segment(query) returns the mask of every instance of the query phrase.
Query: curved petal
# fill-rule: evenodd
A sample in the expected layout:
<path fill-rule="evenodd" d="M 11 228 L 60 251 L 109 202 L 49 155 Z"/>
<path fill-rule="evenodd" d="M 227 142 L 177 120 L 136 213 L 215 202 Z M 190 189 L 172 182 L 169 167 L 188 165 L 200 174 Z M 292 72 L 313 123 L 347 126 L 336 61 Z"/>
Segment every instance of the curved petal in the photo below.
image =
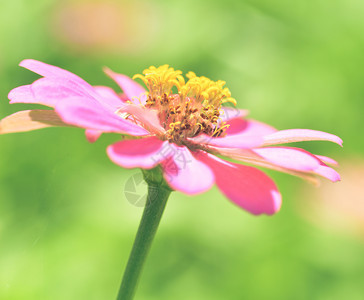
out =
<path fill-rule="evenodd" d="M 148 131 L 136 124 L 124 119 L 121 117 L 105 109 L 100 103 L 93 99 L 77 98 L 69 98 L 62 101 L 58 102 L 55 109 L 64 122 L 69 124 L 88 129 L 99 130 L 105 132 L 112 132 L 123 133 L 136 136 L 149 135 Z"/>
<path fill-rule="evenodd" d="M 265 136 L 269 134 L 271 134 L 277 131 L 278 130 L 269 125 L 255 120 L 249 119 L 233 118 L 235 119 L 230 119 L 227 123 L 229 126 L 226 131 L 227 136 L 228 135 L 234 135 L 238 134 L 240 135 L 244 134 L 246 136 Z"/>
<path fill-rule="evenodd" d="M 116 164 L 126 168 L 134 168 L 138 167 L 146 169 L 153 168 L 166 158 L 162 155 L 163 149 L 169 142 L 164 142 L 155 137 L 148 137 L 140 139 L 124 140 L 111 145 L 107 149 L 107 153 L 110 159 Z"/>
<path fill-rule="evenodd" d="M 264 141 L 262 137 L 277 130 L 266 124 L 253 120 L 247 120 L 239 118 L 235 118 L 228 121 L 227 123 L 229 126 L 226 130 L 226 135 L 223 137 L 211 137 L 203 134 L 193 138 L 189 138 L 189 140 L 195 143 L 209 145 L 218 147 L 229 148 L 241 148 L 245 149 L 258 147 L 262 145 Z"/>
<path fill-rule="evenodd" d="M 55 66 L 47 64 L 46 63 L 31 59 L 26 59 L 21 62 L 20 62 L 19 66 L 23 67 L 27 69 L 44 77 L 55 78 L 62 78 L 72 80 L 84 85 L 86 85 L 90 88 L 92 87 L 88 83 L 78 76 L 70 72 Z"/>
<path fill-rule="evenodd" d="M 88 97 L 100 100 L 100 96 L 91 85 L 76 75 L 66 70 L 34 60 L 29 59 L 21 62 L 20 66 L 28 69 L 44 77 L 37 80 L 31 84 L 13 89 L 9 94 L 10 103 L 34 103 L 54 107 L 59 100 L 72 97 Z"/>
<path fill-rule="evenodd" d="M 289 143 L 295 142 L 308 141 L 330 141 L 336 143 L 341 146 L 343 142 L 338 136 L 324 132 L 320 131 L 305 129 L 287 129 L 289 130 L 284 130 L 273 133 L 268 135 L 264 137 L 265 142 L 264 145 L 269 145 Z"/>
<path fill-rule="evenodd" d="M 96 142 L 101 135 L 102 135 L 102 131 L 89 129 L 86 129 L 85 133 L 87 140 L 91 143 L 92 143 Z"/>
<path fill-rule="evenodd" d="M 237 205 L 253 214 L 257 215 L 264 214 L 271 215 L 279 211 L 281 204 L 281 196 L 274 182 L 266 175 L 261 171 L 255 168 L 228 162 L 218 158 L 212 154 L 200 153 L 197 157 L 198 159 L 210 167 L 214 173 L 217 185 L 224 195 Z"/>
<path fill-rule="evenodd" d="M 314 170 L 320 166 L 320 161 L 317 157 L 305 150 L 299 148 L 283 147 L 269 147 L 265 148 L 261 148 L 253 149 L 254 152 L 265 159 L 265 160 L 278 166 L 294 170 L 306 172 Z"/>
<path fill-rule="evenodd" d="M 291 151 L 286 158 L 282 157 L 279 157 L 279 150 L 272 155 L 265 153 L 266 158 L 256 153 L 256 149 L 252 150 L 248 149 L 236 149 L 226 148 L 210 147 L 210 150 L 217 154 L 221 155 L 247 163 L 289 174 L 302 178 L 316 185 L 320 184 L 319 181 L 314 174 L 319 175 L 331 180 L 320 171 L 326 168 L 322 167 L 323 162 L 316 156 L 302 149 L 298 149 L 297 153 L 291 153 L 297 150 L 293 148 L 286 147 L 291 150 Z M 298 159 L 299 157 L 303 157 L 303 161 L 310 164 L 302 166 L 303 162 L 294 162 L 292 165 L 292 159 Z M 326 171 L 333 173 L 337 171 Z M 258 148 L 262 150 L 266 148 Z M 278 158 L 274 156 L 278 154 Z M 333 174 L 331 178 L 335 178 Z"/>
<path fill-rule="evenodd" d="M 333 159 L 332 158 L 320 155 L 314 155 L 323 162 L 329 164 L 334 165 L 338 165 L 338 162 Z"/>
<path fill-rule="evenodd" d="M 161 164 L 164 171 L 164 177 L 170 186 L 174 189 L 190 195 L 198 194 L 206 191 L 210 189 L 214 183 L 214 175 L 210 168 L 200 161 L 195 158 L 191 153 L 189 149 L 184 146 L 180 147 L 173 144 L 168 144 L 170 153 L 167 159 L 162 162 Z"/>
<path fill-rule="evenodd" d="M 199 144 L 209 145 L 218 147 L 227 148 L 239 148 L 248 149 L 261 146 L 263 143 L 263 138 L 259 136 L 253 136 L 245 138 L 244 136 L 236 135 L 228 135 L 224 137 L 213 137 L 206 135 L 202 134 L 198 136 L 193 138 L 188 138 L 188 140 L 194 143 Z"/>
<path fill-rule="evenodd" d="M 10 91 L 8 95 L 8 99 L 10 100 L 10 104 L 17 103 L 38 103 L 34 98 L 34 97 L 33 93 L 31 89 L 31 85 L 23 85 L 25 86 L 20 86 L 15 88 Z"/>
<path fill-rule="evenodd" d="M 69 126 L 68 124 L 64 123 L 54 110 L 28 110 L 24 111 L 20 111 L 6 117 L 0 121 L 0 134 L 30 131 L 48 127 L 61 126 Z"/>
<path fill-rule="evenodd" d="M 314 173 L 323 177 L 330 180 L 330 181 L 335 182 L 340 181 L 341 179 L 340 175 L 333 169 L 329 167 L 323 163 L 321 163 L 319 167 L 314 170 Z"/>
<path fill-rule="evenodd" d="M 41 78 L 29 85 L 22 86 L 14 89 L 9 93 L 8 98 L 11 100 L 10 103 L 30 103 L 46 105 L 54 108 L 58 101 L 59 101 L 73 97 L 82 97 L 86 98 L 99 99 L 100 97 L 95 91 L 77 82 L 62 78 Z"/>
<path fill-rule="evenodd" d="M 108 68 L 104 68 L 104 72 L 120 86 L 124 93 L 128 98 L 131 101 L 135 104 L 143 104 L 146 102 L 146 98 L 145 89 L 139 84 L 126 75 L 120 74 L 114 72 L 110 69 Z"/>

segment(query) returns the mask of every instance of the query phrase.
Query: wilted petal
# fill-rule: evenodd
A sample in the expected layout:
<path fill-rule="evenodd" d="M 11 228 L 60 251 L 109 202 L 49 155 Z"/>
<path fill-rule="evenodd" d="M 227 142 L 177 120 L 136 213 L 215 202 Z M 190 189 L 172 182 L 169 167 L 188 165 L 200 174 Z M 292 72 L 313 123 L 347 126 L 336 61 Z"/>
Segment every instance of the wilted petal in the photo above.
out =
<path fill-rule="evenodd" d="M 261 171 L 255 168 L 228 162 L 206 153 L 203 153 L 197 156 L 198 159 L 210 167 L 214 172 L 216 183 L 220 190 L 233 202 L 242 208 L 256 215 L 263 214 L 271 215 L 279 211 L 281 204 L 281 196 L 274 182 L 266 175 Z"/>
<path fill-rule="evenodd" d="M 153 168 L 166 158 L 162 155 L 163 151 L 163 147 L 165 147 L 168 142 L 164 142 L 155 137 L 147 137 L 147 138 L 128 140 L 121 141 L 109 146 L 107 149 L 108 156 L 114 163 L 126 168 L 134 168 L 138 167 L 146 169 Z"/>
<path fill-rule="evenodd" d="M 214 175 L 210 168 L 200 161 L 195 158 L 191 153 L 189 149 L 183 146 L 179 147 L 169 143 L 170 150 L 172 153 L 167 160 L 162 161 L 162 167 L 164 171 L 164 177 L 170 186 L 174 189 L 190 195 L 198 194 L 206 191 L 211 188 L 214 183 Z"/>
<path fill-rule="evenodd" d="M 43 128 L 57 126 L 71 126 L 63 122 L 61 118 L 57 115 L 55 111 L 51 110 L 27 110 L 25 111 L 20 111 L 6 117 L 0 121 L 0 134 L 10 133 L 21 132 L 29 131 Z"/>
<path fill-rule="evenodd" d="M 308 141 L 330 141 L 339 144 L 341 147 L 343 142 L 339 137 L 335 135 L 320 131 L 304 129 L 290 129 L 286 130 L 282 130 L 271 134 L 264 137 L 265 142 L 264 145 L 269 145 L 289 143 L 295 142 Z"/>
<path fill-rule="evenodd" d="M 145 129 L 105 109 L 100 103 L 93 99 L 77 98 L 69 98 L 59 102 L 56 106 L 56 112 L 58 113 L 65 123 L 88 129 L 99 130 L 105 132 L 113 132 L 124 133 L 136 136 L 140 136 L 150 134 Z"/>
<path fill-rule="evenodd" d="M 146 100 L 145 89 L 139 84 L 126 75 L 120 74 L 114 72 L 108 68 L 104 68 L 104 72 L 111 78 L 120 86 L 124 93 L 128 98 L 129 100 L 135 104 L 144 104 Z"/>

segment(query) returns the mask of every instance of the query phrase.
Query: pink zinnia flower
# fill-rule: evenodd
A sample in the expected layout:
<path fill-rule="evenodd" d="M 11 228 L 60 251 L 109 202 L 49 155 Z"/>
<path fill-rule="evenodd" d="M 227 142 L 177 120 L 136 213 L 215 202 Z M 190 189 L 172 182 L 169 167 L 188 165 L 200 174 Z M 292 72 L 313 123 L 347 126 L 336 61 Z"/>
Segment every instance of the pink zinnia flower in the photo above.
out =
<path fill-rule="evenodd" d="M 189 71 L 186 82 L 181 72 L 165 65 L 158 68 L 152 67 L 143 71 L 143 75 L 133 76 L 142 80 L 147 87 L 147 91 L 139 84 L 127 76 L 105 69 L 106 74 L 114 80 L 123 90 L 123 94 L 118 94 L 108 87 L 100 86 L 92 86 L 76 75 L 57 67 L 33 60 L 24 60 L 19 65 L 44 76 L 30 85 L 21 86 L 14 89 L 9 93 L 10 103 L 35 103 L 51 107 L 55 110 L 36 110 L 20 111 L 2 120 L 0 124 L 1 133 L 32 130 L 52 126 L 73 126 L 85 128 L 88 140 L 93 143 L 103 132 L 112 132 L 135 137 L 121 140 L 107 148 L 107 154 L 114 163 L 126 168 L 136 168 L 151 169 L 160 166 L 165 180 L 172 189 L 191 195 L 202 193 L 209 189 L 216 183 L 220 190 L 234 203 L 253 214 L 273 214 L 281 208 L 281 196 L 274 182 L 261 171 L 253 167 L 226 161 L 215 155 L 222 155 L 246 163 L 268 168 L 291 174 L 316 182 L 318 176 L 324 177 L 334 182 L 340 180 L 340 175 L 326 164 L 337 164 L 330 158 L 312 154 L 303 149 L 278 145 L 295 142 L 318 140 L 330 141 L 342 145 L 342 141 L 339 137 L 325 132 L 303 129 L 292 129 L 279 131 L 269 125 L 250 119 L 246 119 L 247 111 L 223 106 L 224 102 L 236 103 L 223 81 L 213 81 L 205 77 L 199 77 Z"/>

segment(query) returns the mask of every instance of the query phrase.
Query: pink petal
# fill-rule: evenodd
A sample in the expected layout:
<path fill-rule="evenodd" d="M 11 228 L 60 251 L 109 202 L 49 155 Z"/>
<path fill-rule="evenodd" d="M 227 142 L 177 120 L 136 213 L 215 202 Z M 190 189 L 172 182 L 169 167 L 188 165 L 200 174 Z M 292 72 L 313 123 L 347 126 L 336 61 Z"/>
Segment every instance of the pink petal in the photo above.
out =
<path fill-rule="evenodd" d="M 288 174 L 299 177 L 317 186 L 319 184 L 319 180 L 313 174 L 305 172 L 296 171 L 278 166 L 266 160 L 250 149 L 228 148 L 210 147 L 210 151 L 213 151 L 213 153 L 224 156 L 243 162 L 270 169 Z"/>
<path fill-rule="evenodd" d="M 120 74 L 114 72 L 108 68 L 104 68 L 104 72 L 120 86 L 124 93 L 128 98 L 129 100 L 135 104 L 144 104 L 146 100 L 145 89 L 139 84 L 126 75 Z"/>
<path fill-rule="evenodd" d="M 107 152 L 110 159 L 116 164 L 126 168 L 134 168 L 138 167 L 146 169 L 152 168 L 158 165 L 161 161 L 165 159 L 164 155 L 162 155 L 164 146 L 166 148 L 169 142 L 164 142 L 155 137 L 147 137 L 147 138 L 128 140 L 124 140 L 111 145 L 107 148 Z"/>
<path fill-rule="evenodd" d="M 320 155 L 314 155 L 323 162 L 329 164 L 334 165 L 338 165 L 338 162 L 337 162 L 333 159 L 332 158 Z"/>
<path fill-rule="evenodd" d="M 100 103 L 93 99 L 81 98 L 68 98 L 61 101 L 56 105 L 56 111 L 65 123 L 88 129 L 99 130 L 105 132 L 115 132 L 128 134 L 136 136 L 140 136 L 150 134 L 146 130 L 138 125 L 126 120 L 104 108 Z"/>
<path fill-rule="evenodd" d="M 319 141 L 317 140 L 326 141 L 330 141 L 338 144 L 342 147 L 342 140 L 337 136 L 325 132 L 313 130 L 303 129 L 287 129 L 289 130 L 284 130 L 273 133 L 264 137 L 265 142 L 264 145 L 268 145 L 288 143 L 306 141 Z"/>
<path fill-rule="evenodd" d="M 314 171 L 314 173 L 328 179 L 333 182 L 336 182 L 341 180 L 340 175 L 333 169 L 329 167 L 323 163 L 321 163 L 319 167 L 317 167 Z"/>
<path fill-rule="evenodd" d="M 94 86 L 95 91 L 100 95 L 102 99 L 102 103 L 106 103 L 110 106 L 113 107 L 113 111 L 115 111 L 125 104 L 124 102 L 112 88 L 104 86 Z"/>
<path fill-rule="evenodd" d="M 98 96 L 94 90 L 87 87 L 77 82 L 61 78 L 43 78 L 34 82 L 31 87 L 35 100 L 37 100 L 37 103 L 53 107 L 60 101 L 70 98 L 81 97 L 88 98 L 97 99 Z"/>
<path fill-rule="evenodd" d="M 189 149 L 184 146 L 180 147 L 173 144 L 168 144 L 170 149 L 164 149 L 169 151 L 169 158 L 162 162 L 162 167 L 164 171 L 164 177 L 170 186 L 174 189 L 190 195 L 198 194 L 206 191 L 210 189 L 214 183 L 214 175 L 210 168 L 195 158 L 191 153 Z"/>
<path fill-rule="evenodd" d="M 78 76 L 70 72 L 55 66 L 44 63 L 36 60 L 31 59 L 27 59 L 22 61 L 19 65 L 44 77 L 55 78 L 61 78 L 68 79 L 72 81 L 78 82 L 79 84 L 86 85 L 90 88 L 92 87 L 85 81 Z"/>
<path fill-rule="evenodd" d="M 238 118 L 242 118 L 247 116 L 249 112 L 248 110 L 245 110 L 232 107 L 226 107 L 222 106 L 221 109 L 222 112 L 219 117 L 222 121 L 227 121 L 231 119 Z"/>
<path fill-rule="evenodd" d="M 277 131 L 275 128 L 267 124 L 254 120 L 249 120 L 238 118 L 233 118 L 235 119 L 230 119 L 227 123 L 229 126 L 226 131 L 227 135 L 237 134 L 247 136 L 265 136 L 269 134 L 271 134 Z"/>
<path fill-rule="evenodd" d="M 233 118 L 235 119 L 231 119 L 226 123 L 230 125 L 226 131 L 226 136 L 222 137 L 216 137 L 216 138 L 205 135 L 200 135 L 193 138 L 189 138 L 189 140 L 195 143 L 204 144 L 218 147 L 229 148 L 252 148 L 261 146 L 263 143 L 263 136 L 264 136 L 277 130 L 266 124 L 253 120 L 248 120 L 237 118 Z"/>
<path fill-rule="evenodd" d="M 300 171 L 306 172 L 314 170 L 320 166 L 320 160 L 315 156 L 307 151 L 299 148 L 281 147 L 269 147 L 265 148 L 259 148 L 252 150 L 267 161 L 281 167 L 290 169 Z"/>
<path fill-rule="evenodd" d="M 75 81 L 71 81 L 67 79 L 59 78 L 42 78 L 37 80 L 33 83 L 31 85 L 27 85 L 16 88 L 11 91 L 8 96 L 11 101 L 9 103 L 29 103 L 40 104 L 48 106 L 54 108 L 57 102 L 71 97 L 100 98 L 93 89 L 79 83 Z"/>
<path fill-rule="evenodd" d="M 131 119 L 135 118 L 136 119 L 141 123 L 143 127 L 150 131 L 150 132 L 158 134 L 162 134 L 165 133 L 165 129 L 161 126 L 158 115 L 157 111 L 153 109 L 149 109 L 145 108 L 140 105 L 128 104 L 125 105 L 118 111 L 122 113 L 127 113 L 131 115 L 130 117 Z"/>
<path fill-rule="evenodd" d="M 87 140 L 91 143 L 92 143 L 96 142 L 101 135 L 102 135 L 102 131 L 89 129 L 86 129 L 85 133 Z"/>
<path fill-rule="evenodd" d="M 198 136 L 193 138 L 189 138 L 187 139 L 197 144 L 202 144 L 226 148 L 248 148 L 248 149 L 261 146 L 263 143 L 262 137 L 258 136 L 253 136 L 246 138 L 244 136 L 234 135 L 228 135 L 224 137 L 216 137 L 216 138 L 202 134 Z"/>
<path fill-rule="evenodd" d="M 237 205 L 253 214 L 257 215 L 264 214 L 271 215 L 279 211 L 281 204 L 281 196 L 274 182 L 269 177 L 259 170 L 252 167 L 231 163 L 218 158 L 214 155 L 201 152 L 197 157 L 201 161 L 210 167 L 213 171 L 215 175 L 216 183 L 219 188 L 224 194 L 228 198 Z"/>
<path fill-rule="evenodd" d="M 91 97 L 99 100 L 101 98 L 91 85 L 76 75 L 63 69 L 33 60 L 24 60 L 19 65 L 45 77 L 37 80 L 33 84 L 17 88 L 11 91 L 8 96 L 11 101 L 10 103 L 34 103 L 54 107 L 58 101 L 66 98 L 79 96 L 82 97 Z"/>
<path fill-rule="evenodd" d="M 10 99 L 10 104 L 17 103 L 38 103 L 34 98 L 34 97 L 33 93 L 31 89 L 31 85 L 23 85 L 25 86 L 20 86 L 11 90 L 8 95 L 9 101 Z"/>

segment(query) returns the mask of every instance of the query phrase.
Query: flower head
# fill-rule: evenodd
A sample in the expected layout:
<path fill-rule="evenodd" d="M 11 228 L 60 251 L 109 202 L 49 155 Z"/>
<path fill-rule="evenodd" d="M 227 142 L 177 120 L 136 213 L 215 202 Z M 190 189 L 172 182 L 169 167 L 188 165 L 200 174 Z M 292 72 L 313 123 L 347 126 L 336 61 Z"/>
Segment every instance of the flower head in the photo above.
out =
<path fill-rule="evenodd" d="M 133 78 L 139 78 L 144 82 L 148 89 L 146 102 L 143 106 L 157 111 L 160 123 L 166 131 L 159 137 L 179 145 L 188 144 L 188 138 L 192 138 L 197 136 L 202 133 L 212 137 L 223 136 L 228 125 L 219 118 L 221 113 L 222 103 L 227 102 L 231 102 L 236 103 L 234 99 L 230 98 L 231 94 L 228 88 L 224 88 L 225 82 L 220 80 L 215 82 L 205 77 L 197 77 L 194 72 L 190 72 L 185 76 L 189 79 L 186 83 L 181 71 L 176 71 L 167 65 L 156 68 L 151 67 L 143 71 L 143 75 L 137 74 Z M 172 92 L 174 87 L 177 91 L 176 93 Z"/>
<path fill-rule="evenodd" d="M 114 80 L 123 90 L 123 94 L 118 94 L 110 88 L 102 86 L 91 86 L 79 77 L 65 70 L 33 60 L 24 60 L 20 65 L 43 76 L 31 85 L 20 86 L 9 93 L 10 103 L 33 103 L 42 104 L 53 108 L 53 110 L 41 110 L 21 111 L 3 119 L 0 124 L 0 133 L 5 133 L 32 130 L 52 126 L 73 126 L 85 128 L 88 140 L 94 143 L 103 132 L 115 132 L 135 138 L 124 139 L 108 147 L 106 151 L 113 162 L 125 168 L 160 169 L 165 180 L 171 188 L 192 195 L 207 191 L 214 183 L 233 202 L 253 214 L 272 214 L 278 211 L 281 205 L 281 196 L 274 182 L 260 170 L 250 166 L 226 161 L 215 155 L 224 155 L 237 161 L 285 172 L 317 183 L 317 175 L 333 181 L 341 180 L 339 174 L 328 165 L 337 163 L 330 158 L 312 154 L 300 148 L 282 146 L 283 144 L 303 141 L 322 140 L 334 142 L 340 145 L 343 143 L 339 137 L 324 132 L 304 129 L 292 129 L 279 131 L 266 124 L 246 118 L 247 111 L 222 105 L 226 102 L 237 104 L 223 80 L 213 81 L 190 71 L 184 78 L 180 70 L 175 70 L 167 65 L 149 68 L 131 78 L 105 68 L 106 74 Z M 139 79 L 147 86 L 146 90 L 133 79 Z"/>

